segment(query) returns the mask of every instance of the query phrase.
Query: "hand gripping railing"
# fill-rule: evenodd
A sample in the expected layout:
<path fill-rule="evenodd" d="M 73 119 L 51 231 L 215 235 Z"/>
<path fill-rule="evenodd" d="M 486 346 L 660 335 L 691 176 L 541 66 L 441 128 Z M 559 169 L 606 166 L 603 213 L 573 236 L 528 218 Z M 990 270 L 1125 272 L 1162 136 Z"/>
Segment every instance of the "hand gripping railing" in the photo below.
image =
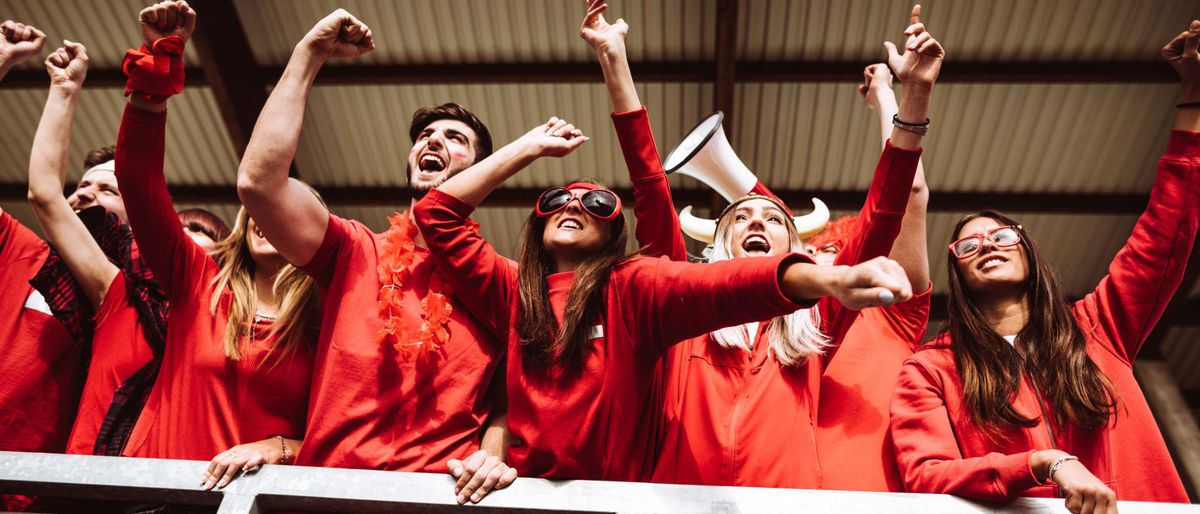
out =
<path fill-rule="evenodd" d="M 361 514 L 374 511 L 447 512 L 462 509 L 454 502 L 453 483 L 449 475 L 268 465 L 257 472 L 237 479 L 222 491 L 203 491 L 198 484 L 208 462 L 28 453 L 0 452 L 0 493 L 43 495 L 65 498 L 120 500 L 218 506 L 220 514 L 262 514 L 268 509 L 290 509 Z M 561 481 L 521 478 L 505 490 L 494 492 L 473 508 L 477 512 L 732 513 L 786 512 L 889 513 L 1066 513 L 1062 499 L 1022 499 L 1006 504 L 983 504 L 947 495 L 851 492 L 731 487 L 691 486 L 573 480 Z M 1183 513 L 1200 514 L 1200 506 L 1134 502 L 1120 502 L 1121 514 L 1152 514 Z"/>

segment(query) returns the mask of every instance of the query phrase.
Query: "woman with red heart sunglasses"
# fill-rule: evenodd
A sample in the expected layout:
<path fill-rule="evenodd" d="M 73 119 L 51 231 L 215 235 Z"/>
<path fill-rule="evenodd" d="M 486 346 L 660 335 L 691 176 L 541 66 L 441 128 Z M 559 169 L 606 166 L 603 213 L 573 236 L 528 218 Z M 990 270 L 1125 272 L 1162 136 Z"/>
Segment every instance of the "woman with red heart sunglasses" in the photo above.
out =
<path fill-rule="evenodd" d="M 831 295 L 854 309 L 906 300 L 912 293 L 902 268 L 883 258 L 849 268 L 817 267 L 803 254 L 788 254 L 713 264 L 695 264 L 643 257 L 628 249 L 625 217 L 619 197 L 603 186 L 583 180 L 543 192 L 528 218 L 516 269 L 466 224 L 468 215 L 500 184 L 540 156 L 565 156 L 587 141 L 580 130 L 554 117 L 481 162 L 446 181 L 414 206 L 415 218 L 434 257 L 458 290 L 473 292 L 462 297 L 465 305 L 486 328 L 508 341 L 507 382 L 509 428 L 516 442 L 509 450 L 509 462 L 524 476 L 569 479 L 646 480 L 653 464 L 651 423 L 660 407 L 648 401 L 655 363 L 669 345 L 715 329 L 791 312 Z"/>

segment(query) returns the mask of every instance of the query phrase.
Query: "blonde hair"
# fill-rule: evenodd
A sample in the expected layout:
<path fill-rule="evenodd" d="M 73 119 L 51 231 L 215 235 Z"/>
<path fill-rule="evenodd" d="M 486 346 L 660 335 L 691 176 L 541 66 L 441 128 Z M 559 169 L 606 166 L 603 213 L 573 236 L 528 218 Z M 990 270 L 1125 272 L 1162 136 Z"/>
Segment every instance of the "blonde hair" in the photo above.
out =
<path fill-rule="evenodd" d="M 806 308 L 772 319 L 767 327 L 769 350 L 783 366 L 802 365 L 810 356 L 823 354 L 830 344 L 828 335 L 821 332 L 819 311 L 815 308 Z M 707 261 L 714 262 L 732 259 L 732 221 L 736 216 L 736 205 L 752 199 L 764 199 L 772 202 L 786 214 L 788 210 L 770 198 L 756 195 L 741 198 L 727 207 L 717 224 L 714 247 Z M 722 328 L 709 333 L 722 348 L 740 348 L 750 352 L 752 343 L 748 339 L 748 324 Z M 803 243 L 791 217 L 785 214 L 785 226 L 787 227 L 791 252 L 804 253 Z"/>
<path fill-rule="evenodd" d="M 209 312 L 217 313 L 223 291 L 228 287 L 232 292 L 229 319 L 225 332 L 224 353 L 229 360 L 239 361 L 242 356 L 242 341 L 250 335 L 255 316 L 257 296 L 253 280 L 255 269 L 248 242 L 249 230 L 249 216 L 244 207 L 239 210 L 236 222 L 230 235 L 216 244 L 211 255 L 221 267 L 212 282 L 212 297 Z M 279 349 L 277 363 L 292 353 L 305 342 L 307 334 L 317 316 L 317 292 L 312 278 L 292 265 L 286 264 L 275 276 L 272 288 L 277 297 L 282 298 L 276 317 L 268 336 L 278 338 L 269 353 Z M 266 362 L 265 357 L 259 364 Z"/>

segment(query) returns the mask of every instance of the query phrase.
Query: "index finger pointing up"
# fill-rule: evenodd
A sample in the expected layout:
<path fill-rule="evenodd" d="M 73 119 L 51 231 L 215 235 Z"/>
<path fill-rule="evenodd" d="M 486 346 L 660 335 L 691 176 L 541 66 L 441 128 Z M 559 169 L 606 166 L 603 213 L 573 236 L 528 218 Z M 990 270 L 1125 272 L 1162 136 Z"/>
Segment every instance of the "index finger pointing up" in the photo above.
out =
<path fill-rule="evenodd" d="M 920 4 L 916 4 L 912 8 L 910 16 L 910 25 L 916 24 L 920 22 L 920 16 L 921 8 Z"/>

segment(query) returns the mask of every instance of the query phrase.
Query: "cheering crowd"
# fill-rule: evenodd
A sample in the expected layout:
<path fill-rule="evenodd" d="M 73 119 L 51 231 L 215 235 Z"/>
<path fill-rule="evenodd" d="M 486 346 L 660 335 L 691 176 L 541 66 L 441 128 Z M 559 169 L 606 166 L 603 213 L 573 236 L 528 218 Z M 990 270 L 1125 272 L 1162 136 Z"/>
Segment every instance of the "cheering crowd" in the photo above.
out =
<path fill-rule="evenodd" d="M 1073 513 L 1116 513 L 1118 500 L 1188 502 L 1187 494 L 1132 371 L 1132 362 L 1182 280 L 1200 218 L 1200 20 L 1169 40 L 1161 52 L 1182 78 L 1176 115 L 1145 211 L 1094 291 L 1070 303 L 1028 226 L 996 210 L 964 216 L 946 239 L 948 319 L 944 329 L 923 346 L 932 287 L 927 242 L 923 137 L 941 114 L 929 110 L 945 51 L 912 9 L 899 46 L 885 41 L 886 62 L 868 66 L 858 91 L 880 121 L 882 146 L 865 203 L 857 214 L 833 221 L 814 213 L 798 216 L 763 183 L 746 183 L 715 221 L 678 213 L 626 55 L 627 22 L 606 20 L 606 0 L 588 0 L 580 31 L 602 68 L 616 134 L 633 186 L 635 232 L 630 235 L 621 197 L 586 177 L 547 189 L 530 208 L 517 261 L 500 256 L 469 216 L 494 190 L 539 158 L 565 158 L 589 140 L 583 128 L 553 116 L 497 150 L 482 119 L 455 102 L 421 108 L 413 113 L 405 174 L 412 197 L 383 234 L 329 212 L 317 190 L 289 176 L 314 79 L 328 60 L 356 58 L 375 48 L 370 27 L 341 8 L 318 22 L 297 45 L 261 112 L 236 175 L 241 208 L 231 228 L 207 210 L 174 211 L 163 169 L 169 98 L 184 92 L 183 54 L 198 17 L 185 1 L 164 1 L 142 10 L 137 21 L 145 40 L 124 57 L 126 105 L 115 146 L 88 153 L 82 179 L 69 197 L 64 197 L 72 120 L 89 67 L 85 45 L 67 40 L 44 59 L 51 86 L 29 158 L 29 199 L 45 240 L 3 213 L 0 228 L 0 451 L 48 452 L 210 461 L 197 486 L 215 489 L 266 463 L 452 474 L 458 503 L 474 502 L 522 477 L 954 494 L 994 502 L 1025 496 L 1059 496 Z M 0 28 L 0 78 L 18 62 L 43 56 L 44 33 L 32 26 L 6 20 Z M 705 262 L 689 262 L 683 232 L 712 245 Z M 38 509 L 38 498 L 2 496 L 9 510 Z"/>

